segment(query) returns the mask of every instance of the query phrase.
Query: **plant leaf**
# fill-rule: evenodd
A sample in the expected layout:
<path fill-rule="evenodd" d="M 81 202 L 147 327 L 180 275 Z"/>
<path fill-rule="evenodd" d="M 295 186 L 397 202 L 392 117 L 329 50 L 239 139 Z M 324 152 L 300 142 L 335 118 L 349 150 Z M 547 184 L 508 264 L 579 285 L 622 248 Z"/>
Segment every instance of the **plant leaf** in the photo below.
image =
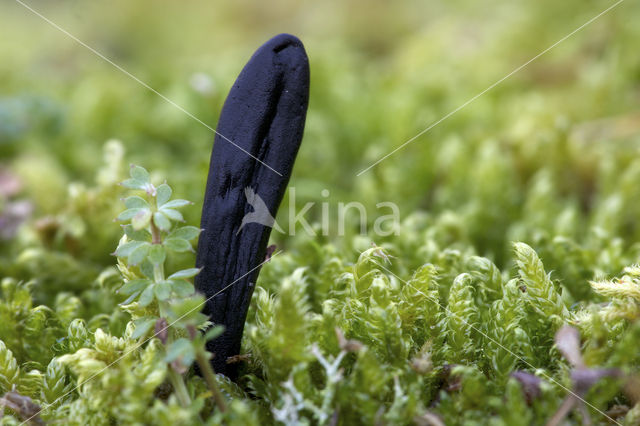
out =
<path fill-rule="evenodd" d="M 152 244 L 148 254 L 148 258 L 151 263 L 158 265 L 164 263 L 166 256 L 166 251 L 164 247 L 160 244 Z"/>
<path fill-rule="evenodd" d="M 121 245 L 116 249 L 115 254 L 116 256 L 121 257 L 128 257 L 134 250 L 140 246 L 140 245 L 145 244 L 143 241 L 130 241 Z"/>
<path fill-rule="evenodd" d="M 171 305 L 171 312 L 173 315 L 172 320 L 175 321 L 179 318 L 183 320 L 190 317 L 189 316 L 195 313 L 199 313 L 204 305 L 204 297 L 196 292 L 190 297 L 182 299 L 175 300 Z"/>
<path fill-rule="evenodd" d="M 168 202 L 172 194 L 172 191 L 169 185 L 166 184 L 162 184 L 156 188 L 156 198 L 157 206 L 161 208 L 164 204 Z"/>
<path fill-rule="evenodd" d="M 208 330 L 204 335 L 205 342 L 213 339 L 221 335 L 224 331 L 224 326 L 218 325 L 217 325 L 208 329 Z"/>
<path fill-rule="evenodd" d="M 150 207 L 147 201 L 142 198 L 143 197 L 135 196 L 131 196 L 126 198 L 124 202 L 126 207 L 129 209 L 144 208 L 148 208 Z"/>
<path fill-rule="evenodd" d="M 187 297 L 193 294 L 195 290 L 194 286 L 189 282 L 184 280 L 172 280 L 172 288 L 176 295 L 180 297 Z"/>
<path fill-rule="evenodd" d="M 135 330 L 133 332 L 131 336 L 132 339 L 136 339 L 140 337 L 145 336 L 149 331 L 155 324 L 156 320 L 155 318 L 141 318 L 134 322 L 135 326 Z"/>
<path fill-rule="evenodd" d="M 147 242 L 142 242 L 139 246 L 132 250 L 128 257 L 128 263 L 132 265 L 136 265 L 140 263 L 147 255 L 149 251 L 151 244 Z"/>
<path fill-rule="evenodd" d="M 166 300 L 170 297 L 171 293 L 171 282 L 165 281 L 163 281 L 156 284 L 155 285 L 154 291 L 155 295 L 158 300 Z"/>
<path fill-rule="evenodd" d="M 139 303 L 140 307 L 145 307 L 149 305 L 153 301 L 154 295 L 154 288 L 157 284 L 151 284 L 144 290 L 140 296 Z"/>
<path fill-rule="evenodd" d="M 154 224 L 160 229 L 164 231 L 168 231 L 171 227 L 171 223 L 170 221 L 163 213 L 159 212 L 155 212 L 153 216 Z"/>
<path fill-rule="evenodd" d="M 127 282 L 117 291 L 122 294 L 129 295 L 135 292 L 142 291 L 145 287 L 151 283 L 149 279 L 136 279 Z"/>
<path fill-rule="evenodd" d="M 167 238 L 163 244 L 168 249 L 177 252 L 184 252 L 193 250 L 190 243 L 184 239 L 176 238 Z"/>
<path fill-rule="evenodd" d="M 151 234 L 146 229 L 138 230 L 134 230 L 131 224 L 128 224 L 123 226 L 125 234 L 129 240 L 136 241 L 151 241 Z"/>
<path fill-rule="evenodd" d="M 191 341 L 185 338 L 180 338 L 171 343 L 167 349 L 167 353 L 165 359 L 166 362 L 171 362 L 180 359 L 183 364 L 189 367 L 195 358 L 195 352 Z"/>
<path fill-rule="evenodd" d="M 150 178 L 150 176 L 146 169 L 140 166 L 132 165 L 130 171 L 130 176 L 134 179 L 140 181 L 144 183 L 148 183 Z"/>
<path fill-rule="evenodd" d="M 116 219 L 120 221 L 130 220 L 138 214 L 144 209 L 140 208 L 129 208 L 118 215 Z"/>
<path fill-rule="evenodd" d="M 182 207 L 191 204 L 191 202 L 187 200 L 181 199 L 177 199 L 167 202 L 161 207 L 170 209 Z"/>
<path fill-rule="evenodd" d="M 143 190 L 145 189 L 147 184 L 143 181 L 141 181 L 137 179 L 127 179 L 120 184 L 123 186 L 129 189 L 138 189 Z"/>
<path fill-rule="evenodd" d="M 120 306 L 127 305 L 134 301 L 140 293 L 141 292 L 134 292 L 134 293 L 130 295 L 127 299 L 119 304 Z"/>
<path fill-rule="evenodd" d="M 188 269 L 185 269 L 177 272 L 169 276 L 168 279 L 186 278 L 190 278 L 198 274 L 201 270 L 201 268 L 192 268 Z"/>
<path fill-rule="evenodd" d="M 180 222 L 184 222 L 183 216 L 182 215 L 179 211 L 164 207 L 160 209 L 160 213 L 161 212 L 170 219 L 176 221 Z M 170 204 L 169 202 L 167 205 Z"/>
<path fill-rule="evenodd" d="M 194 226 L 186 226 L 175 229 L 168 237 L 171 238 L 178 238 L 186 240 L 191 240 L 197 237 L 201 233 L 201 229 Z"/>
<path fill-rule="evenodd" d="M 131 220 L 132 225 L 135 230 L 139 230 L 148 227 L 152 214 L 150 209 L 140 209 L 140 211 L 136 213 Z"/>

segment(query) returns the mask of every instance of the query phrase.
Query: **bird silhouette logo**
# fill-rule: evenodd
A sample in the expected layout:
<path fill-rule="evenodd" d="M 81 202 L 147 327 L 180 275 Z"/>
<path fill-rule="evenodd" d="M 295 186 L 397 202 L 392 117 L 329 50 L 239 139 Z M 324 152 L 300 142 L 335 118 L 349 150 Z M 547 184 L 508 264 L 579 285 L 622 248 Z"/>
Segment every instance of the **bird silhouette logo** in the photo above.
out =
<path fill-rule="evenodd" d="M 243 218 L 240 226 L 236 234 L 239 234 L 245 225 L 252 223 L 257 223 L 274 229 L 281 233 L 284 233 L 271 214 L 265 203 L 257 193 L 250 187 L 246 187 L 244 193 L 248 204 L 253 207 L 253 211 L 246 214 Z"/>

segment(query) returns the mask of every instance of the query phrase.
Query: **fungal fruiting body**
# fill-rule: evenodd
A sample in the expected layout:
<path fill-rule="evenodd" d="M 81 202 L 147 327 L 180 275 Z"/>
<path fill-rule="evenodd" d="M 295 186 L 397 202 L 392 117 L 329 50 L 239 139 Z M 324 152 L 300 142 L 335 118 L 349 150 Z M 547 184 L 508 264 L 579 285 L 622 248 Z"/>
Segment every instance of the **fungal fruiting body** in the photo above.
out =
<path fill-rule="evenodd" d="M 239 353 L 246 315 L 260 267 L 265 258 L 271 226 L 263 221 L 242 221 L 247 214 L 254 213 L 255 200 L 248 200 L 247 193 L 260 199 L 260 205 L 269 210 L 264 214 L 274 217 L 285 192 L 303 134 L 309 95 L 309 67 L 307 55 L 300 40 L 289 34 L 280 34 L 267 42 L 256 51 L 237 78 L 223 106 L 212 151 L 201 220 L 202 233 L 199 240 L 196 265 L 202 269 L 195 282 L 196 288 L 208 298 L 204 310 L 213 323 L 225 326 L 225 331 L 221 336 L 209 342 L 207 347 L 214 355 L 212 363 L 216 371 L 231 377 L 236 376 L 237 364 L 227 364 L 227 359 Z"/>

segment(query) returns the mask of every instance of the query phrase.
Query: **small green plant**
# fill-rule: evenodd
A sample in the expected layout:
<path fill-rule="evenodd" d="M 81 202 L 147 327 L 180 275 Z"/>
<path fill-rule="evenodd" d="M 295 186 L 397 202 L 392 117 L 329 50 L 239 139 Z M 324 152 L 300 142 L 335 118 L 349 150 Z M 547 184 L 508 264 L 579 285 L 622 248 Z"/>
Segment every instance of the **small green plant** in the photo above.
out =
<path fill-rule="evenodd" d="M 143 167 L 131 165 L 130 178 L 121 183 L 124 187 L 139 192 L 124 199 L 126 209 L 116 219 L 123 222 L 124 235 L 114 254 L 118 257 L 118 265 L 125 282 L 118 292 L 129 297 L 120 305 L 132 315 L 134 328 L 131 338 L 147 342 L 146 337 L 153 331 L 151 338 L 158 338 L 164 346 L 165 360 L 169 365 L 168 376 L 183 407 L 188 408 L 192 403 L 182 375 L 187 372 L 194 362 L 198 364 L 219 410 L 224 412 L 227 408 L 209 361 L 212 355 L 205 350 L 205 342 L 216 337 L 223 331 L 220 326 L 211 327 L 207 317 L 200 312 L 204 303 L 204 298 L 195 292 L 192 283 L 187 280 L 199 273 L 199 268 L 182 269 L 170 274 L 166 274 L 165 265 L 172 254 L 193 250 L 191 243 L 199 234 L 201 230 L 192 226 L 183 226 L 183 215 L 176 209 L 189 205 L 189 201 L 181 199 L 171 199 L 173 189 L 165 183 L 156 187 L 151 183 L 149 174 Z"/>

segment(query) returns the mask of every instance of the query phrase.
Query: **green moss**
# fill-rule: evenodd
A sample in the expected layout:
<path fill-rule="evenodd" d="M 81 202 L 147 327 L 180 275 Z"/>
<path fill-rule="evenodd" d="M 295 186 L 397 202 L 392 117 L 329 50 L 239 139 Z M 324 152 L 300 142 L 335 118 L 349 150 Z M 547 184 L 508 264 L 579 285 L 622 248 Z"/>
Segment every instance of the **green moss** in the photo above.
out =
<path fill-rule="evenodd" d="M 596 3 L 580 1 L 460 2 L 390 2 L 375 8 L 360 2 L 321 2 L 297 29 L 309 51 L 312 67 L 311 102 L 304 139 L 292 178 L 298 209 L 311 200 L 317 204 L 306 217 L 315 226 L 322 221 L 320 204 L 359 201 L 372 213 L 380 201 L 394 201 L 402 213 L 397 235 L 374 235 L 372 216 L 364 236 L 358 223 L 348 221 L 344 237 L 333 227 L 327 235 L 271 235 L 282 252 L 263 266 L 246 322 L 238 383 L 214 378 L 229 407 L 223 414 L 215 405 L 208 384 L 188 365 L 170 366 L 172 361 L 194 358 L 200 342 L 188 341 L 188 325 L 206 325 L 201 317 L 180 325 L 168 346 L 152 336 L 157 319 L 167 317 L 155 298 L 125 304 L 122 285 L 144 274 L 133 256 L 112 257 L 124 230 L 112 220 L 121 212 L 126 163 L 134 162 L 154 171 L 148 179 L 159 185 L 167 177 L 177 196 L 197 202 L 183 211 L 187 225 L 198 225 L 212 135 L 210 131 L 96 58 L 56 38 L 42 41 L 33 16 L 9 7 L 0 20 L 20 43 L 0 43 L 4 66 L 0 71 L 0 116 L 0 167 L 22 182 L 22 191 L 0 195 L 0 218 L 6 206 L 27 200 L 34 212 L 10 238 L 0 241 L 0 396 L 13 390 L 42 407 L 42 420 L 70 424 L 385 424 L 512 425 L 546 424 L 576 385 L 571 376 L 576 369 L 559 351 L 553 338 L 564 323 L 579 329 L 582 358 L 589 369 L 618 368 L 622 378 L 602 377 L 581 395 L 595 424 L 638 424 L 637 381 L 640 363 L 640 215 L 637 96 L 640 79 L 638 4 L 626 1 L 360 177 L 357 173 L 601 11 Z M 273 3 L 267 27 L 251 21 L 243 6 L 225 5 L 210 11 L 185 4 L 163 6 L 116 0 L 117 7 L 96 11 L 90 3 L 73 5 L 86 19 L 73 23 L 63 8 L 43 12 L 212 126 L 227 89 L 258 40 L 278 26 L 289 28 L 294 7 L 287 1 Z M 193 268 L 193 254 L 187 251 L 169 255 L 163 265 L 167 272 Z M 189 86 L 191 75 L 206 72 L 213 86 L 206 94 Z M 534 393 L 511 373 L 522 370 L 541 380 Z M 20 424 L 26 414 L 6 407 L 1 424 Z M 276 220 L 288 230 L 289 192 Z M 580 425 L 583 414 L 575 408 L 564 421 Z M 188 309 L 194 299 L 168 309 Z M 363 26 L 335 16 L 354 16 Z M 248 24 L 241 38 L 238 23 Z M 49 62 L 63 57 L 64 67 Z"/>

